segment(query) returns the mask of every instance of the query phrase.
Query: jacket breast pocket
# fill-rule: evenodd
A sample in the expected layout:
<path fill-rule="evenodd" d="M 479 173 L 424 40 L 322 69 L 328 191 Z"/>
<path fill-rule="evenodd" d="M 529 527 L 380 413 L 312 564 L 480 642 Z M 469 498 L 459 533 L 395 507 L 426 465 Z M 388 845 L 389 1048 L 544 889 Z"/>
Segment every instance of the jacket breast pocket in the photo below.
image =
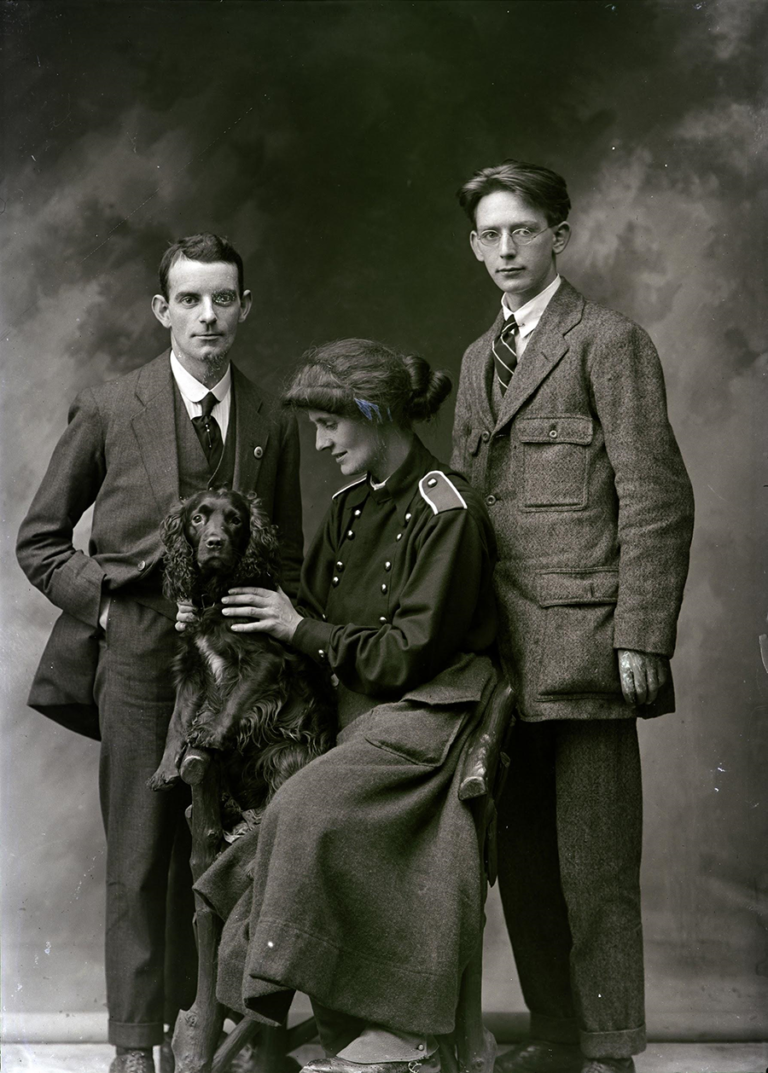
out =
<path fill-rule="evenodd" d="M 587 464 L 588 447 L 593 438 L 593 423 L 590 417 L 575 415 L 560 415 L 551 417 L 533 417 L 520 419 L 516 424 L 518 437 L 523 449 L 522 507 L 526 510 L 576 510 L 586 508 L 588 483 Z"/>
<path fill-rule="evenodd" d="M 541 573 L 538 578 L 538 601 L 545 617 L 538 691 L 541 695 L 550 696 L 582 694 L 615 694 L 621 692 L 617 657 L 614 647 L 614 613 L 618 595 L 618 572 L 611 570 Z"/>
<path fill-rule="evenodd" d="M 369 743 L 410 763 L 430 767 L 437 767 L 443 764 L 453 743 L 466 722 L 468 709 L 466 705 L 456 705 L 420 708 L 405 701 L 375 709 L 366 728 L 365 738 Z"/>

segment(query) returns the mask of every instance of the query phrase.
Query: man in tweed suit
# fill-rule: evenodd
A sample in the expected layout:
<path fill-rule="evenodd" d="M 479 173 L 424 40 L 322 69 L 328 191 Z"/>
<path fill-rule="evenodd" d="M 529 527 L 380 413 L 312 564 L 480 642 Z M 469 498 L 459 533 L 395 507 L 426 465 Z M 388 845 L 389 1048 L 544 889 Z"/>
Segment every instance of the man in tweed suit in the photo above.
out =
<path fill-rule="evenodd" d="M 499 824 L 500 890 L 524 996 L 531 1013 L 531 1039 L 498 1059 L 500 1073 L 629 1073 L 645 1041 L 639 875 L 641 848 L 641 783 L 636 720 L 675 710 L 669 667 L 687 570 L 693 519 L 692 490 L 667 415 L 663 374 L 656 351 L 645 331 L 625 318 L 582 297 L 557 271 L 556 258 L 568 244 L 570 203 L 563 178 L 541 166 L 511 161 L 477 172 L 462 188 L 458 197 L 472 224 L 471 247 L 502 292 L 501 310 L 493 325 L 464 355 L 456 407 L 453 462 L 484 495 L 500 547 L 495 586 L 501 621 L 501 660 L 518 693 L 520 718 L 514 730 L 513 758 Z"/>
<path fill-rule="evenodd" d="M 243 492 L 256 491 L 280 530 L 285 591 L 297 593 L 302 551 L 298 437 L 295 419 L 274 406 L 230 361 L 230 349 L 252 301 L 243 284 L 243 261 L 228 241 L 206 232 L 182 239 L 167 250 L 160 264 L 160 291 L 151 301 L 156 318 L 170 331 L 171 350 L 123 377 L 83 391 L 71 407 L 68 424 L 19 534 L 18 558 L 29 579 L 63 612 L 56 624 L 33 683 L 29 704 L 72 728 L 101 739 L 100 796 L 107 837 L 107 910 L 106 965 L 110 1040 L 117 1048 L 112 1073 L 154 1073 L 152 1051 L 179 1010 L 192 1004 L 196 984 L 188 830 L 184 819 L 185 789 L 180 784 L 167 793 L 153 793 L 145 784 L 159 764 L 175 696 L 170 667 L 175 649 L 175 607 L 162 598 L 160 523 L 175 504 L 199 488 L 229 486 Z M 91 504 L 94 508 L 88 555 L 72 546 L 73 526 Z"/>

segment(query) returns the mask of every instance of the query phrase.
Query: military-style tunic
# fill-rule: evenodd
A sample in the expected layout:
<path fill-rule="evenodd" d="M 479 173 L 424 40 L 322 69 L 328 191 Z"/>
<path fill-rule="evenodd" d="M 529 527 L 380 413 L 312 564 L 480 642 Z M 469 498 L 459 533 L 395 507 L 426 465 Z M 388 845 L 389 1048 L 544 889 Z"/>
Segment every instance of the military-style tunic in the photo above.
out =
<path fill-rule="evenodd" d="M 478 654 L 495 639 L 495 611 L 490 587 L 494 548 L 488 520 L 476 492 L 438 462 L 417 439 L 407 459 L 382 489 L 361 481 L 338 494 L 304 564 L 300 605 L 307 615 L 295 635 L 295 645 L 329 666 L 338 679 L 344 725 L 335 748 L 303 768 L 280 788 L 264 815 L 260 831 L 247 835 L 212 866 L 197 886 L 226 921 L 219 956 L 218 996 L 225 1005 L 278 1021 L 293 988 L 343 1015 L 410 1033 L 444 1033 L 452 1030 L 461 974 L 480 937 L 482 922 L 481 868 L 472 813 L 458 798 L 455 776 L 460 755 L 495 677 L 489 658 Z"/>
<path fill-rule="evenodd" d="M 479 652 L 487 649 L 495 637 L 496 623 L 492 584 L 494 537 L 481 499 L 464 478 L 437 461 L 417 438 L 407 459 L 382 487 L 374 488 L 366 477 L 336 494 L 326 522 L 310 549 L 303 568 L 300 610 L 309 616 L 299 626 L 292 644 L 317 660 L 327 662 L 339 680 L 340 725 L 383 700 L 399 699 L 405 691 L 432 679 L 459 652 Z"/>

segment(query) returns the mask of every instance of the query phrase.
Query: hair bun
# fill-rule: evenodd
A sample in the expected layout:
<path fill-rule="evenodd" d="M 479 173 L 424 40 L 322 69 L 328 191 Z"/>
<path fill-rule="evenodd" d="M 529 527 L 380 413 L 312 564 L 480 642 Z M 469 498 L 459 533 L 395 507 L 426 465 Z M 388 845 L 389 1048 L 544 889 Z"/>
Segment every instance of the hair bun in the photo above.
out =
<path fill-rule="evenodd" d="M 417 355 L 405 355 L 403 360 L 411 381 L 411 395 L 408 407 L 408 416 L 413 420 L 426 420 L 437 412 L 452 388 L 452 381 L 446 372 L 433 370 L 425 359 Z"/>

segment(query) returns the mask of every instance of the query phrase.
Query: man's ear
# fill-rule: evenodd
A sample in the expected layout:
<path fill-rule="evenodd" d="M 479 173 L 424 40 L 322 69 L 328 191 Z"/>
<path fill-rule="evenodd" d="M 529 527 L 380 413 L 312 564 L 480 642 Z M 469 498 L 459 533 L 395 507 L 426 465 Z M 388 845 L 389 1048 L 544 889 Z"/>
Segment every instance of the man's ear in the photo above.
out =
<path fill-rule="evenodd" d="M 151 306 L 153 312 L 158 321 L 166 328 L 170 328 L 171 324 L 168 301 L 162 294 L 155 294 L 152 299 Z"/>
<path fill-rule="evenodd" d="M 240 300 L 240 310 L 239 323 L 242 323 L 247 317 L 250 311 L 252 303 L 252 295 L 250 290 L 245 290 Z"/>
<path fill-rule="evenodd" d="M 554 239 L 553 242 L 553 253 L 560 254 L 564 251 L 568 244 L 571 236 L 571 230 L 569 222 L 563 221 L 553 230 Z"/>
<path fill-rule="evenodd" d="M 470 245 L 477 260 L 483 263 L 484 258 L 481 245 L 477 233 L 474 229 L 470 234 L 469 241 L 470 241 Z"/>

